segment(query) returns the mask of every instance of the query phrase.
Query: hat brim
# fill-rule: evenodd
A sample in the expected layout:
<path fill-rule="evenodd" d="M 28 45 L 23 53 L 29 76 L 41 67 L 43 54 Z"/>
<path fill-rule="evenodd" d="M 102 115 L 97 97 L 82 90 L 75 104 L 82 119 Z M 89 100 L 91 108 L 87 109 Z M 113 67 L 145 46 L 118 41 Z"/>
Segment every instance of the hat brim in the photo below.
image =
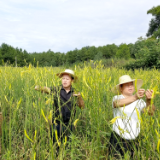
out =
<path fill-rule="evenodd" d="M 116 94 L 121 94 L 120 87 L 121 84 L 130 83 L 128 82 L 133 82 L 135 88 L 136 87 L 138 87 L 134 89 L 137 90 L 139 90 L 141 87 L 143 83 L 143 80 L 142 79 L 133 79 L 133 80 L 126 82 L 118 84 L 114 87 L 112 88 L 112 92 Z M 137 85 L 135 87 L 135 81 L 137 80 Z"/>
<path fill-rule="evenodd" d="M 70 75 L 74 80 L 75 83 L 78 79 L 78 77 L 74 75 L 67 72 L 62 72 L 60 73 L 55 74 L 60 78 L 62 78 L 63 75 L 66 74 Z"/>

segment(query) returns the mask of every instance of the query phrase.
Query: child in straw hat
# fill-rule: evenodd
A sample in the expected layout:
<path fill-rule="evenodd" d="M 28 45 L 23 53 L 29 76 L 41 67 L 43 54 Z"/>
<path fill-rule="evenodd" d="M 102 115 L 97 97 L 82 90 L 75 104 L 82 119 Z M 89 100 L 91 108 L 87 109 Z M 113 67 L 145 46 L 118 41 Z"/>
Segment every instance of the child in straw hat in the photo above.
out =
<path fill-rule="evenodd" d="M 147 109 L 149 115 L 153 115 L 153 114 L 155 110 L 155 106 L 153 104 L 151 107 L 151 100 L 153 92 L 153 90 L 147 90 L 146 93 L 144 89 L 140 89 L 142 85 L 143 81 L 140 79 L 131 79 L 129 75 L 124 75 L 119 78 L 119 84 L 115 86 L 112 90 L 112 91 L 117 95 L 113 97 L 112 105 L 113 109 L 113 114 L 115 121 L 113 125 L 113 132 L 111 133 L 110 144 L 110 152 L 119 153 L 120 153 L 122 157 L 126 151 L 130 151 L 132 158 L 134 153 L 133 146 L 136 146 L 137 141 L 139 133 L 140 133 L 140 118 L 141 112 L 142 112 Z M 146 102 L 140 98 L 143 98 L 144 94 L 146 95 Z M 135 87 L 137 87 L 137 93 L 133 94 L 135 90 Z"/>
<path fill-rule="evenodd" d="M 48 87 L 43 87 L 37 86 L 36 85 L 35 90 L 43 92 L 48 94 L 52 94 L 54 99 L 53 108 L 53 120 L 52 118 L 53 125 L 51 131 L 51 133 L 53 137 L 53 142 L 55 142 L 57 141 L 56 136 L 53 131 L 53 130 L 57 130 L 58 138 L 60 138 L 64 137 L 64 136 L 67 131 L 67 130 L 72 131 L 73 128 L 72 123 L 76 110 L 76 106 L 79 106 L 80 108 L 84 108 L 84 102 L 82 98 L 80 93 L 75 94 L 74 92 L 74 88 L 72 88 L 72 83 L 77 80 L 77 77 L 72 70 L 68 69 L 64 70 L 66 71 L 57 74 L 58 77 L 61 78 L 62 84 L 61 86 L 54 86 L 50 88 Z"/>

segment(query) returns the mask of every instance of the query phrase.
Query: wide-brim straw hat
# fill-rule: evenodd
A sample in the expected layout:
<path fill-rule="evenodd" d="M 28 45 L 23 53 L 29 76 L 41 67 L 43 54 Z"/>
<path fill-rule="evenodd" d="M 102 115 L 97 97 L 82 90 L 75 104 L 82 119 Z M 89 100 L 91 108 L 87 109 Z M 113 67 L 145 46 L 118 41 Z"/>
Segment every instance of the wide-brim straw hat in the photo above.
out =
<path fill-rule="evenodd" d="M 75 74 L 73 70 L 69 69 L 67 69 L 63 72 L 55 74 L 60 78 L 62 78 L 63 75 L 66 74 L 70 75 L 74 80 L 74 82 L 78 80 L 78 78 Z"/>
<path fill-rule="evenodd" d="M 117 84 L 113 89 L 112 87 L 112 92 L 116 94 L 121 94 L 120 87 L 121 84 L 130 83 L 128 82 L 133 82 L 134 86 L 135 88 L 136 86 L 135 90 L 139 90 L 141 87 L 143 83 L 143 80 L 141 79 L 130 79 L 132 78 L 128 75 L 124 75 L 120 77 L 119 80 L 119 84 Z M 135 83 L 136 81 L 136 85 Z"/>

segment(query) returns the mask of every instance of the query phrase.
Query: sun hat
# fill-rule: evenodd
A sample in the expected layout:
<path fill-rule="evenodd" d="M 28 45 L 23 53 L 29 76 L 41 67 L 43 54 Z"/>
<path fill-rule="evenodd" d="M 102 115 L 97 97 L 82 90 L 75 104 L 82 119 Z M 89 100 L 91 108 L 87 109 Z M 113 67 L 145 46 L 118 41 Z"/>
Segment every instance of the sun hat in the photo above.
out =
<path fill-rule="evenodd" d="M 112 87 L 112 92 L 114 92 L 116 94 L 120 94 L 121 93 L 119 85 L 120 86 L 122 84 L 126 83 L 133 82 L 134 86 L 138 88 L 137 89 L 137 90 L 140 89 L 143 83 L 143 80 L 141 79 L 130 79 L 132 78 L 128 75 L 124 75 L 120 77 L 119 80 L 119 84 L 117 84 L 113 89 Z M 137 81 L 137 85 L 135 86 L 135 81 Z"/>
<path fill-rule="evenodd" d="M 67 69 L 63 72 L 55 74 L 60 78 L 64 75 L 62 74 L 67 74 L 71 76 L 74 80 L 75 81 L 79 78 L 76 76 L 75 75 L 74 71 L 70 69 Z"/>

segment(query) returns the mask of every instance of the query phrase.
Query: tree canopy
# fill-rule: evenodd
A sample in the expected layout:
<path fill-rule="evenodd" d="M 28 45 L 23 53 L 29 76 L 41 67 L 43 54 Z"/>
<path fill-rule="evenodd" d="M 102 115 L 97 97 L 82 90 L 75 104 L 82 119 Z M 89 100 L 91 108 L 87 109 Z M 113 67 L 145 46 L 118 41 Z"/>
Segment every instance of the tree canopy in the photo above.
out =
<path fill-rule="evenodd" d="M 160 38 L 160 6 L 156 6 L 158 7 L 154 7 L 146 12 L 148 13 L 146 14 L 153 14 L 151 15 L 155 17 L 153 18 L 152 18 L 149 24 L 149 28 L 147 33 L 146 36 L 149 37 L 151 36 L 156 38 Z"/>

